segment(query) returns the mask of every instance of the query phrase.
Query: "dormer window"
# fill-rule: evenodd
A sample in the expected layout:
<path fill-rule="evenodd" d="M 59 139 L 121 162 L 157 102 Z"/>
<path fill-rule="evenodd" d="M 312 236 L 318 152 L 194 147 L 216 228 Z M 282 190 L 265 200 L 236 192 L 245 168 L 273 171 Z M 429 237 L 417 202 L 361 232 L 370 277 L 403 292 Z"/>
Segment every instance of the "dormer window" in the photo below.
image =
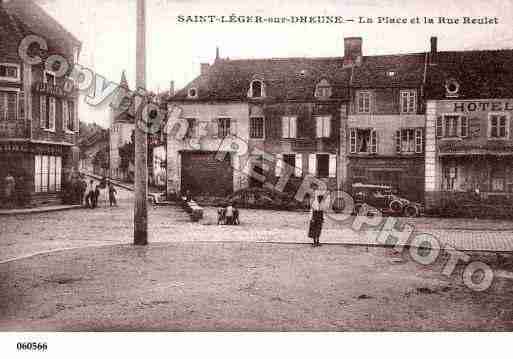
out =
<path fill-rule="evenodd" d="M 328 81 L 324 79 L 318 83 L 316 87 L 315 93 L 315 97 L 322 99 L 326 99 L 332 96 L 332 88 Z"/>
<path fill-rule="evenodd" d="M 454 79 L 450 79 L 446 81 L 445 89 L 446 87 L 446 96 L 449 97 L 458 97 L 459 95 L 460 86 L 458 82 Z"/>
<path fill-rule="evenodd" d="M 250 85 L 249 94 L 248 92 L 248 97 L 253 98 L 261 98 L 265 97 L 265 90 L 263 81 L 259 80 L 253 80 Z"/>
<path fill-rule="evenodd" d="M 190 88 L 188 91 L 188 98 L 196 98 L 198 97 L 198 93 L 196 88 Z"/>
<path fill-rule="evenodd" d="M 20 81 L 20 66 L 16 64 L 0 63 L 0 80 L 5 81 L 13 82 L 17 82 Z"/>

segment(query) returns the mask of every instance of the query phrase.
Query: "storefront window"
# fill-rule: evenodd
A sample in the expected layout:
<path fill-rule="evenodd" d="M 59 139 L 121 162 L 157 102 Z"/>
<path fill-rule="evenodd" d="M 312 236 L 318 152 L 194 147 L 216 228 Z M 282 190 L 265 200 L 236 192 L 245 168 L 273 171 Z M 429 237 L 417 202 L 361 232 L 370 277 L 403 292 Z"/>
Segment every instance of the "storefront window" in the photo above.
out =
<path fill-rule="evenodd" d="M 36 193 L 59 192 L 61 191 L 62 157 L 55 156 L 35 155 L 35 166 L 34 177 L 35 191 Z"/>

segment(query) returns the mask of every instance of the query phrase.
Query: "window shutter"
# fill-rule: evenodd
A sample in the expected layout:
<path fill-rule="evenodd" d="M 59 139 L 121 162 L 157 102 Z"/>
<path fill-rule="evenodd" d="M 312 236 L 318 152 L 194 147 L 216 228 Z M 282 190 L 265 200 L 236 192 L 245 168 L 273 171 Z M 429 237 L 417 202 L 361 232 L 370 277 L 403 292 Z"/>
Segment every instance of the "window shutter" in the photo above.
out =
<path fill-rule="evenodd" d="M 68 103 L 66 99 L 63 99 L 62 102 L 62 127 L 64 131 L 68 130 L 68 124 L 70 120 L 69 115 Z"/>
<path fill-rule="evenodd" d="M 5 103 L 6 99 L 6 94 L 2 92 L 0 92 L 0 121 L 4 120 L 5 116 L 6 107 Z"/>
<path fill-rule="evenodd" d="M 468 137 L 469 133 L 468 132 L 468 118 L 464 116 L 463 115 L 460 119 L 461 123 L 460 132 L 461 137 Z"/>
<path fill-rule="evenodd" d="M 329 159 L 329 177 L 332 178 L 336 178 L 337 164 L 337 156 L 332 154 L 330 154 Z"/>
<path fill-rule="evenodd" d="M 415 134 L 415 152 L 418 153 L 422 153 L 423 151 L 423 130 L 421 129 L 416 129 Z"/>
<path fill-rule="evenodd" d="M 317 158 L 316 154 L 310 154 L 309 157 L 309 174 L 313 176 L 317 176 Z"/>
<path fill-rule="evenodd" d="M 45 128 L 46 128 L 46 96 L 42 95 L 40 97 L 40 127 Z"/>
<path fill-rule="evenodd" d="M 75 104 L 75 102 L 71 102 L 70 104 L 71 108 L 70 106 L 71 113 L 70 111 L 70 116 L 72 116 L 72 120 L 74 123 L 74 131 L 77 133 L 81 132 L 80 131 L 80 125 L 79 121 L 77 108 Z"/>
<path fill-rule="evenodd" d="M 296 154 L 295 157 L 295 176 L 298 177 L 302 177 L 302 154 Z"/>
<path fill-rule="evenodd" d="M 328 138 L 331 137 L 331 117 L 329 116 L 324 119 L 324 137 Z"/>
<path fill-rule="evenodd" d="M 230 122 L 230 133 L 235 136 L 237 136 L 237 127 L 238 123 L 237 120 L 231 119 Z"/>
<path fill-rule="evenodd" d="M 441 138 L 443 135 L 443 119 L 440 115 L 436 120 L 436 136 L 437 138 Z"/>
<path fill-rule="evenodd" d="M 289 136 L 289 118 L 287 117 L 282 117 L 282 138 L 288 138 Z"/>
<path fill-rule="evenodd" d="M 291 120 L 291 125 L 290 123 L 291 129 L 290 127 L 291 133 L 291 138 L 296 138 L 297 136 L 297 117 L 292 117 Z"/>
<path fill-rule="evenodd" d="M 50 129 L 55 130 L 55 124 L 56 106 L 56 101 L 54 97 L 50 97 L 50 109 L 49 113 L 50 125 Z"/>
<path fill-rule="evenodd" d="M 356 153 L 357 151 L 357 134 L 356 129 L 351 129 L 350 132 L 350 152 L 352 153 Z"/>
<path fill-rule="evenodd" d="M 20 121 L 24 121 L 25 119 L 25 94 L 22 90 L 19 94 L 18 101 L 18 106 L 19 110 L 18 112 Z M 0 110 L 1 112 L 1 107 Z M 1 98 L 0 100 L 1 102 Z"/>
<path fill-rule="evenodd" d="M 396 132 L 396 151 L 397 153 L 401 153 L 402 146 L 401 139 L 401 131 L 399 130 L 397 131 Z"/>
<path fill-rule="evenodd" d="M 212 136 L 213 138 L 217 138 L 219 133 L 219 123 L 218 119 L 213 119 L 211 122 Z"/>
<path fill-rule="evenodd" d="M 378 135 L 376 130 L 372 130 L 371 133 L 371 153 L 377 153 L 378 151 Z"/>
<path fill-rule="evenodd" d="M 278 154 L 276 155 L 275 170 L 275 175 L 276 177 L 280 177 L 281 176 L 282 168 L 283 163 L 282 162 L 283 155 L 282 154 Z"/>
<path fill-rule="evenodd" d="M 316 137 L 318 138 L 322 138 L 324 134 L 323 133 L 323 122 L 324 118 L 322 117 L 316 117 Z"/>

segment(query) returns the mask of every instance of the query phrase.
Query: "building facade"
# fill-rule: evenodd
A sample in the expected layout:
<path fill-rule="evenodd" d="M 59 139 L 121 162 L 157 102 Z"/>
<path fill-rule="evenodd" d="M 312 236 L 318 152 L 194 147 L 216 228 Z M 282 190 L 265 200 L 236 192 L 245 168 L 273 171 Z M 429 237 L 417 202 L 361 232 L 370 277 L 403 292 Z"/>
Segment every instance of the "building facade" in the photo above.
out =
<path fill-rule="evenodd" d="M 73 88 L 73 81 L 66 76 L 59 76 L 44 65 L 49 55 L 58 54 L 65 57 L 69 64 L 75 64 L 78 60 L 81 43 L 31 0 L 0 2 L 0 24 L 2 36 L 0 47 L 0 180 L 2 187 L 0 203 L 17 206 L 60 203 L 64 186 L 71 181 L 78 168 L 78 153 L 77 142 L 79 129 L 77 103 L 79 94 Z M 36 33 L 44 38 L 48 46 L 47 54 L 40 54 L 43 63 L 34 65 L 26 63 L 19 57 L 18 47 L 25 36 Z"/>
<path fill-rule="evenodd" d="M 124 181 L 130 179 L 131 175 L 130 166 L 122 166 L 122 162 L 120 156 L 119 149 L 132 141 L 132 137 L 135 126 L 134 108 L 131 97 L 127 95 L 130 92 L 126 76 L 124 71 L 121 77 L 120 88 L 116 93 L 111 105 L 109 116 L 109 121 L 110 125 L 109 132 L 109 174 L 111 178 Z"/>
<path fill-rule="evenodd" d="M 513 50 L 499 50 L 494 51 L 444 52 L 437 54 L 436 63 L 430 74 L 430 91 L 427 106 L 427 131 L 426 172 L 425 187 L 427 208 L 433 211 L 440 211 L 447 214 L 498 215 L 511 216 L 513 200 L 513 146 L 511 117 L 513 113 Z"/>
<path fill-rule="evenodd" d="M 424 90 L 427 57 L 425 53 L 383 56 L 361 56 L 361 39 L 350 39 L 355 43 L 352 47 L 361 61 L 352 69 L 350 88 L 352 93 L 347 124 L 347 132 L 345 140 L 342 144 L 347 158 L 347 191 L 353 183 L 360 183 L 392 186 L 403 196 L 411 200 L 422 201 L 424 180 L 424 132 L 425 122 L 423 88 Z"/>
<path fill-rule="evenodd" d="M 292 194 L 297 191 L 303 179 L 308 175 L 314 176 L 329 188 L 335 190 L 340 184 L 339 146 L 341 133 L 346 116 L 348 87 L 350 71 L 346 67 L 342 58 L 299 58 L 240 60 L 230 60 L 217 57 L 213 65 L 203 64 L 200 76 L 168 100 L 170 108 L 176 107 L 180 109 L 180 123 L 184 123 L 187 129 L 180 137 L 173 133 L 173 123 L 169 124 L 167 153 L 168 191 L 173 193 L 188 192 L 197 195 L 224 197 L 240 189 L 249 187 L 272 188 Z"/>

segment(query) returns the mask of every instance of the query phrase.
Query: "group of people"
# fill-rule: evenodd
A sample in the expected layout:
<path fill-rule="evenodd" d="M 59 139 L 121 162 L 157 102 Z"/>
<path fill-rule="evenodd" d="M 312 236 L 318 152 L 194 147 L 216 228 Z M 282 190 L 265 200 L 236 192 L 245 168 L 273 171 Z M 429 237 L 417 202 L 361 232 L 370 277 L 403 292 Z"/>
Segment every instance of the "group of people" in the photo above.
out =
<path fill-rule="evenodd" d="M 238 209 L 234 207 L 234 205 L 230 203 L 226 206 L 218 210 L 218 224 L 222 223 L 228 225 L 238 225 L 240 224 L 239 217 L 239 211 Z"/>
<path fill-rule="evenodd" d="M 102 189 L 107 189 L 108 193 L 110 206 L 117 206 L 117 201 L 116 197 L 117 191 L 114 186 L 112 182 L 106 180 L 104 177 L 98 184 L 94 180 L 90 180 L 86 185 L 84 190 L 82 194 L 82 203 L 85 207 L 93 209 L 98 206 L 98 200 L 100 196 Z"/>

